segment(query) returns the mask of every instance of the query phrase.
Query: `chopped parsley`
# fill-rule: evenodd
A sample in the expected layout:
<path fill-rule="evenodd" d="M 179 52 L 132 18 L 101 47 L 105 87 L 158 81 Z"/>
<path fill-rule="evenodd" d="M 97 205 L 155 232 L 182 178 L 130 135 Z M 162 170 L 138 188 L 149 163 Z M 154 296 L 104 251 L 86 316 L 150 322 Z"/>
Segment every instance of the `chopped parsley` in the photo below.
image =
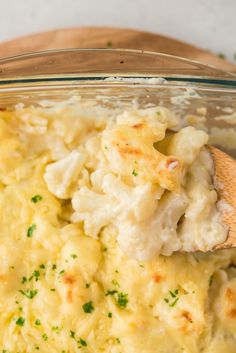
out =
<path fill-rule="evenodd" d="M 49 290 L 55 292 L 55 288 L 52 288 Z"/>
<path fill-rule="evenodd" d="M 81 338 L 79 338 L 78 343 L 80 344 L 79 348 L 83 347 L 82 346 L 86 347 L 87 346 L 87 342 L 83 339 Z"/>
<path fill-rule="evenodd" d="M 34 277 L 36 281 L 38 281 L 40 276 L 40 272 L 37 270 L 35 270 L 31 276 L 31 278 L 30 276 L 28 280 L 31 281 Z"/>
<path fill-rule="evenodd" d="M 211 275 L 209 279 L 209 286 L 211 286 L 213 282 L 213 275 Z"/>
<path fill-rule="evenodd" d="M 134 176 L 138 176 L 138 174 L 136 170 L 134 169 L 132 172 L 133 177 Z"/>
<path fill-rule="evenodd" d="M 38 195 L 34 195 L 31 199 L 32 202 L 35 203 L 36 203 L 42 200 L 42 196 L 37 194 Z"/>
<path fill-rule="evenodd" d="M 41 321 L 38 319 L 35 320 L 35 325 L 39 326 L 40 324 L 41 326 Z"/>
<path fill-rule="evenodd" d="M 128 295 L 125 293 L 119 292 L 121 293 L 118 293 L 117 303 L 121 308 L 125 308 L 128 302 Z"/>
<path fill-rule="evenodd" d="M 42 263 L 39 267 L 39 268 L 44 269 L 45 269 L 45 265 L 43 264 Z"/>
<path fill-rule="evenodd" d="M 162 112 L 158 111 L 155 113 L 159 116 L 162 114 L 160 113 Z"/>
<path fill-rule="evenodd" d="M 112 284 L 117 286 L 120 287 L 119 282 L 118 284 L 117 280 L 113 279 L 112 282 Z"/>
<path fill-rule="evenodd" d="M 38 281 L 40 277 L 40 272 L 37 270 L 35 270 L 31 276 L 27 279 L 27 277 L 23 276 L 21 282 L 23 284 L 27 282 L 27 281 L 31 281 L 34 277 L 36 281 Z"/>
<path fill-rule="evenodd" d="M 106 247 L 101 250 L 104 252 L 108 251 L 107 250 L 107 247 Z"/>
<path fill-rule="evenodd" d="M 112 313 L 110 311 L 108 314 L 109 319 L 110 318 L 112 318 Z"/>
<path fill-rule="evenodd" d="M 31 238 L 33 235 L 33 233 L 37 227 L 36 224 L 33 224 L 28 228 L 27 233 L 27 237 Z"/>
<path fill-rule="evenodd" d="M 86 283 L 85 287 L 88 288 L 90 287 L 91 283 Z"/>
<path fill-rule="evenodd" d="M 75 339 L 75 332 L 71 330 L 70 331 L 70 337 L 74 339 Z"/>
<path fill-rule="evenodd" d="M 174 307 L 178 301 L 179 299 L 178 294 L 179 296 L 179 289 L 175 289 L 174 291 L 169 290 L 169 298 L 163 298 L 165 302 L 170 306 L 168 307 Z"/>
<path fill-rule="evenodd" d="M 59 273 L 59 275 L 63 275 L 65 272 L 65 270 L 61 270 Z"/>
<path fill-rule="evenodd" d="M 174 305 L 178 302 L 179 298 L 178 296 L 176 299 L 175 297 L 175 300 L 171 303 L 168 305 L 171 307 L 176 306 Z"/>
<path fill-rule="evenodd" d="M 74 254 L 69 255 L 74 259 L 78 258 L 77 257 L 77 256 L 78 255 Z"/>
<path fill-rule="evenodd" d="M 23 326 L 25 322 L 25 319 L 23 317 L 19 317 L 16 321 L 16 325 Z"/>
<path fill-rule="evenodd" d="M 117 292 L 117 290 L 108 290 L 105 295 L 105 296 L 112 295 L 116 294 Z"/>
<path fill-rule="evenodd" d="M 52 331 L 54 331 L 58 334 L 59 334 L 61 329 L 60 328 L 59 326 L 52 326 L 51 330 L 52 328 Z"/>
<path fill-rule="evenodd" d="M 106 292 L 105 296 L 112 295 L 114 295 L 118 306 L 122 307 L 120 308 L 125 308 L 127 306 L 128 302 L 128 294 L 121 292 L 116 291 L 118 290 L 110 290 Z"/>
<path fill-rule="evenodd" d="M 118 338 L 116 338 L 116 341 L 119 345 L 120 343 L 120 339 Z"/>
<path fill-rule="evenodd" d="M 82 307 L 85 313 L 92 313 L 94 310 L 93 302 L 92 301 L 88 301 L 90 302 L 85 303 Z"/>
<path fill-rule="evenodd" d="M 53 264 L 52 266 L 52 270 L 56 270 L 57 267 L 56 264 Z"/>
<path fill-rule="evenodd" d="M 30 299 L 34 298 L 36 296 L 38 292 L 37 290 L 31 290 L 27 289 L 26 291 L 20 290 L 18 291 L 25 296 Z"/>
<path fill-rule="evenodd" d="M 174 291 L 169 291 L 170 295 L 174 298 L 176 298 L 177 294 L 178 296 L 179 290 L 177 289 Z"/>
<path fill-rule="evenodd" d="M 27 283 L 27 278 L 24 276 L 23 275 L 21 282 L 23 285 L 26 281 Z"/>
<path fill-rule="evenodd" d="M 48 337 L 46 333 L 42 334 L 42 337 L 44 341 L 47 341 L 48 339 Z"/>

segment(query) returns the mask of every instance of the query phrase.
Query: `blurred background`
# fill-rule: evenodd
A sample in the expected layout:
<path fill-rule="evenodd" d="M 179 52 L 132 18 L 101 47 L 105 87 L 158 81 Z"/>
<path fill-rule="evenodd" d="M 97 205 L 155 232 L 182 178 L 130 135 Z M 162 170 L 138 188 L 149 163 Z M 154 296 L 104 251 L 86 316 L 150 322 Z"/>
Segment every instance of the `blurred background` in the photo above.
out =
<path fill-rule="evenodd" d="M 236 0 L 0 0 L 1 7 L 0 16 L 0 41 L 5 41 L 22 35 L 59 28 L 83 26 L 108 26 L 132 28 L 140 29 L 167 35 L 173 38 L 179 39 L 211 51 L 220 56 L 224 56 L 232 62 L 236 63 Z"/>

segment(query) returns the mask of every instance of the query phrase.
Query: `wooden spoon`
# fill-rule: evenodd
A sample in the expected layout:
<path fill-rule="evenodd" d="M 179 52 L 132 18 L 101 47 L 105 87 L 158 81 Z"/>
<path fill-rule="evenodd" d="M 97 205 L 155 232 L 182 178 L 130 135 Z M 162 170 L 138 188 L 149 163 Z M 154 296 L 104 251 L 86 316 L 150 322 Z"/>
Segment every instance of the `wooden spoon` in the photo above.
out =
<path fill-rule="evenodd" d="M 215 169 L 214 180 L 214 185 L 216 190 L 218 194 L 218 198 L 221 203 L 220 211 L 222 214 L 224 224 L 228 226 L 228 236 L 224 243 L 218 245 L 213 249 L 223 249 L 227 248 L 236 247 L 236 160 L 220 150 L 212 146 L 208 146 L 210 152 L 213 159 Z"/>

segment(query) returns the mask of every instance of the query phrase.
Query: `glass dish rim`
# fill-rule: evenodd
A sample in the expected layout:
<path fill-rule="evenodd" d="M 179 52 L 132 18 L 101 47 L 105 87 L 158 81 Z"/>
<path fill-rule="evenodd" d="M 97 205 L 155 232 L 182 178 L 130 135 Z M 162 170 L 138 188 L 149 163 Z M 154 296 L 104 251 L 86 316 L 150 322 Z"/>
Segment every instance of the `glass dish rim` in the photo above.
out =
<path fill-rule="evenodd" d="M 177 56 L 158 52 L 135 49 L 105 48 L 72 48 L 70 49 L 53 49 L 41 51 L 37 51 L 23 54 L 0 58 L 0 91 L 2 86 L 13 86 L 34 84 L 35 85 L 45 83 L 46 85 L 50 82 L 56 84 L 60 82 L 77 82 L 81 85 L 86 83 L 107 83 L 106 80 L 109 79 L 110 84 L 118 81 L 124 85 L 131 84 L 144 84 L 144 82 L 139 82 L 138 80 L 147 79 L 145 84 L 149 85 L 148 79 L 153 78 L 160 78 L 162 77 L 169 82 L 178 82 L 181 86 L 185 83 L 200 84 L 206 84 L 216 88 L 218 85 L 223 87 L 226 89 L 236 89 L 236 73 L 229 72 L 216 67 L 212 65 L 202 63 L 196 60 L 192 60 Z M 26 60 L 41 58 L 47 58 L 54 55 L 58 56 L 63 54 L 67 55 L 74 54 L 83 54 L 85 53 L 93 54 L 102 53 L 108 53 L 117 55 L 122 54 L 146 55 L 155 58 L 162 58 L 168 60 L 175 60 L 178 62 L 195 65 L 201 69 L 206 70 L 210 69 L 215 75 L 219 74 L 219 78 L 215 77 L 212 75 L 204 77 L 204 76 L 180 74 L 178 75 L 174 74 L 162 75 L 147 75 L 135 73 L 135 71 L 126 72 L 122 74 L 122 66 L 118 75 L 102 73 L 93 73 L 83 74 L 76 72 L 72 74 L 52 74 L 23 76 L 1 77 L 2 72 L 1 68 L 5 65 L 13 63 L 19 63 Z"/>

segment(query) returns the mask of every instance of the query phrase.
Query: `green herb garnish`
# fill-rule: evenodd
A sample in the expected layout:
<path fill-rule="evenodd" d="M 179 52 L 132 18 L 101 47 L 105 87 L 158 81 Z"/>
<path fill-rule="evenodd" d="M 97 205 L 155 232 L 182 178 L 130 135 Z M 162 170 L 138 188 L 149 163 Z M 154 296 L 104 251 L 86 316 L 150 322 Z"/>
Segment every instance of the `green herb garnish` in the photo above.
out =
<path fill-rule="evenodd" d="M 69 255 L 74 259 L 78 258 L 77 257 L 77 256 L 78 255 L 74 254 Z"/>
<path fill-rule="evenodd" d="M 25 296 L 30 299 L 34 298 L 34 296 L 36 296 L 38 292 L 37 290 L 31 290 L 27 289 L 26 291 L 20 290 L 18 291 Z"/>
<path fill-rule="evenodd" d="M 31 276 L 32 277 L 29 277 L 28 281 L 31 281 L 34 277 L 36 281 L 38 281 L 40 276 L 40 272 L 37 270 L 35 270 Z"/>
<path fill-rule="evenodd" d="M 38 195 L 34 195 L 31 199 L 32 202 L 35 203 L 36 203 L 42 200 L 42 196 L 37 194 Z"/>
<path fill-rule="evenodd" d="M 52 331 L 55 331 L 58 335 L 60 331 L 60 330 L 59 326 L 52 326 L 51 330 L 52 328 Z"/>
<path fill-rule="evenodd" d="M 75 332 L 71 330 L 70 331 L 70 337 L 74 339 L 75 339 Z"/>
<path fill-rule="evenodd" d="M 174 298 L 178 295 L 179 291 L 177 288 L 175 291 L 169 291 L 170 295 Z"/>
<path fill-rule="evenodd" d="M 119 282 L 118 284 L 117 280 L 113 279 L 112 282 L 113 285 L 120 287 Z"/>
<path fill-rule="evenodd" d="M 86 347 L 87 345 L 87 343 L 84 339 L 80 338 L 79 338 L 78 342 L 80 345 L 79 349 L 80 347 L 81 349 L 81 345 L 82 346 Z"/>
<path fill-rule="evenodd" d="M 163 299 L 169 306 L 170 307 L 176 306 L 174 305 L 178 302 L 179 298 L 178 296 L 179 292 L 179 289 L 174 289 L 176 290 L 172 291 L 170 289 L 169 294 L 169 298 L 163 298 Z"/>
<path fill-rule="evenodd" d="M 120 292 L 121 293 L 118 293 L 117 303 L 121 308 L 125 308 L 128 302 L 128 294 Z"/>
<path fill-rule="evenodd" d="M 39 326 L 40 324 L 41 326 L 41 321 L 38 319 L 35 320 L 35 325 Z"/>
<path fill-rule="evenodd" d="M 85 303 L 82 307 L 85 313 L 91 313 L 95 310 L 94 309 L 92 301 L 88 301 L 90 302 Z"/>
<path fill-rule="evenodd" d="M 33 233 L 37 227 L 36 224 L 33 224 L 28 228 L 27 233 L 27 237 L 31 238 L 33 235 Z"/>
<path fill-rule="evenodd" d="M 213 282 L 213 275 L 211 275 L 209 279 L 209 286 L 211 286 Z"/>
<path fill-rule="evenodd" d="M 23 285 L 26 281 L 27 283 L 27 278 L 24 276 L 23 275 L 21 282 Z"/>
<path fill-rule="evenodd" d="M 42 334 L 42 337 L 44 341 L 47 341 L 48 339 L 48 337 L 46 333 Z"/>
<path fill-rule="evenodd" d="M 23 317 L 19 317 L 16 321 L 16 325 L 23 326 L 25 322 L 25 319 Z"/>
<path fill-rule="evenodd" d="M 138 176 L 138 174 L 136 170 L 134 169 L 132 172 L 133 177 L 134 176 Z"/>
<path fill-rule="evenodd" d="M 116 294 L 117 292 L 117 290 L 108 290 L 105 295 L 105 296 L 112 295 Z"/>
<path fill-rule="evenodd" d="M 88 288 L 89 288 L 91 284 L 90 283 L 86 283 L 85 287 Z"/>
<path fill-rule="evenodd" d="M 179 299 L 178 296 L 173 302 L 168 305 L 171 307 L 175 306 L 175 305 Z"/>
<path fill-rule="evenodd" d="M 112 318 L 112 313 L 110 311 L 108 314 L 109 319 L 110 318 Z"/>

